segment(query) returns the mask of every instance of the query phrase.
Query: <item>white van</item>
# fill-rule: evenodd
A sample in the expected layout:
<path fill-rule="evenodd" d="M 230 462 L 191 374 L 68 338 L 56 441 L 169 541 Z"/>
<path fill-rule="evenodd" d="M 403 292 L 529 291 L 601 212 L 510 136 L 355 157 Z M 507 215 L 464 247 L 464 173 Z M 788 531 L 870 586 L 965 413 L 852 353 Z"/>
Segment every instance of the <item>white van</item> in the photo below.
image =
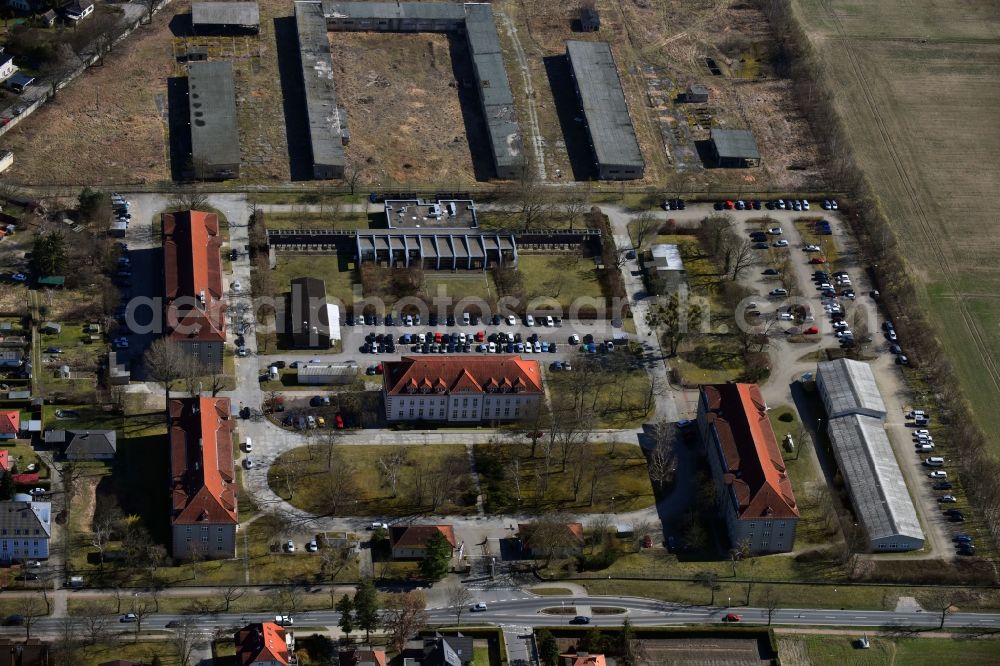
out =
<path fill-rule="evenodd" d="M 944 465 L 944 457 L 928 457 L 924 462 L 925 465 L 931 467 L 940 467 Z"/>
<path fill-rule="evenodd" d="M 279 376 L 279 372 L 278 368 L 274 366 L 270 366 L 268 370 L 269 379 L 272 381 L 278 380 Z"/>

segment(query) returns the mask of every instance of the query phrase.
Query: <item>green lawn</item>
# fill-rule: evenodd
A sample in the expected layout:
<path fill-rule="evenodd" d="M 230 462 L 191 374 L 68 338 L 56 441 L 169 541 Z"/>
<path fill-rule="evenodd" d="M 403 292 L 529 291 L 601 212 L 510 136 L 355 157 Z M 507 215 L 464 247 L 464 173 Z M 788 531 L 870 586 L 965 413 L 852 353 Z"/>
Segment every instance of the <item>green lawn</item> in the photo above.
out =
<path fill-rule="evenodd" d="M 545 441 L 540 441 L 532 458 L 530 444 L 476 445 L 476 459 L 487 512 L 500 514 L 567 512 L 574 513 L 632 511 L 650 506 L 655 501 L 646 466 L 646 459 L 638 446 L 626 444 L 593 444 L 572 448 L 566 452 L 567 467 L 562 466 L 563 450 L 557 445 L 553 447 L 548 472 L 545 471 Z M 520 494 L 518 498 L 514 469 L 519 470 Z M 589 500 L 594 488 L 594 504 Z M 574 485 L 578 491 L 574 498 Z"/>
<path fill-rule="evenodd" d="M 578 366 L 571 372 L 557 372 L 545 371 L 546 387 L 554 405 L 574 405 L 574 398 L 579 397 L 578 408 L 596 419 L 595 426 L 599 428 L 631 428 L 642 424 L 651 413 L 650 394 L 651 381 L 647 371 L 639 368 L 617 372 L 597 372 L 581 384 Z M 573 359 L 573 363 L 579 365 L 580 361 Z M 626 354 L 624 350 L 615 354 Z"/>
<path fill-rule="evenodd" d="M 179 661 L 176 649 L 170 641 L 151 641 L 133 642 L 130 638 L 124 641 L 112 640 L 78 648 L 73 653 L 73 665 L 78 666 L 94 666 L 112 660 L 119 659 L 130 660 L 142 663 L 151 663 L 154 657 L 159 656 L 165 666 L 176 665 Z"/>
<path fill-rule="evenodd" d="M 369 216 L 363 213 L 349 212 L 345 213 L 336 211 L 334 206 L 329 212 L 275 213 L 265 213 L 265 222 L 268 229 L 343 229 L 350 230 L 374 228 L 385 228 L 384 212 L 373 213 Z"/>
<path fill-rule="evenodd" d="M 276 267 L 270 274 L 271 285 L 275 296 L 289 293 L 291 280 L 298 277 L 309 276 L 325 280 L 327 300 L 332 303 L 338 301 L 349 305 L 354 299 L 352 287 L 357 279 L 353 259 L 324 254 L 310 255 L 297 255 L 278 253 Z"/>
<path fill-rule="evenodd" d="M 424 271 L 422 291 L 428 298 L 447 298 L 456 303 L 463 298 L 480 299 L 488 303 L 495 301 L 499 295 L 491 272 L 487 271 L 464 273 L 453 273 L 442 271 Z"/>
<path fill-rule="evenodd" d="M 405 516 L 429 513 L 446 513 L 468 514 L 475 511 L 475 499 L 465 448 L 453 445 L 429 445 L 390 447 L 380 446 L 363 446 L 337 447 L 330 459 L 328 444 L 296 448 L 281 454 L 269 470 L 269 483 L 276 492 L 299 508 L 322 515 Z M 398 453 L 404 458 L 396 467 L 398 471 L 397 492 L 393 495 L 390 484 L 380 475 L 379 459 Z M 341 484 L 350 482 L 349 489 Z"/>
<path fill-rule="evenodd" d="M 533 254 L 519 254 L 518 266 L 523 294 L 527 301 L 538 300 L 538 307 L 549 308 L 556 303 L 563 309 L 564 317 L 568 315 L 571 308 L 578 299 L 588 299 L 583 305 L 592 306 L 596 303 L 605 303 L 605 291 L 593 259 L 574 253 L 553 255 Z"/>
<path fill-rule="evenodd" d="M 804 647 L 808 657 L 815 666 L 860 666 L 890 664 L 913 666 L 947 664 L 951 666 L 975 665 L 996 663 L 1000 648 L 995 640 L 977 640 L 934 638 L 895 638 L 869 635 L 870 648 L 866 650 L 856 649 L 852 644 L 853 636 L 808 635 L 782 637 L 781 643 L 799 643 Z"/>

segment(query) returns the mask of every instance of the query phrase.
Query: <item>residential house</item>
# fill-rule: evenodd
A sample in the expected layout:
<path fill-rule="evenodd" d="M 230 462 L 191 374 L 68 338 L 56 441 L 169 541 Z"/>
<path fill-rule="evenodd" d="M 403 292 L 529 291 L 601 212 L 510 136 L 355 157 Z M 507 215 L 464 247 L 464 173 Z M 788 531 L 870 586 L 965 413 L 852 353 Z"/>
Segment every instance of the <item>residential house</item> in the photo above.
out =
<path fill-rule="evenodd" d="M 0 367 L 5 368 L 17 368 L 21 366 L 23 361 L 23 352 L 15 349 L 0 349 Z"/>
<path fill-rule="evenodd" d="M 581 553 L 584 542 L 583 526 L 579 521 L 558 526 L 559 534 L 549 533 L 553 526 L 536 523 L 518 523 L 518 537 L 521 543 L 523 556 L 530 558 L 566 558 L 573 557 Z"/>
<path fill-rule="evenodd" d="M 284 628 L 271 622 L 249 624 L 235 633 L 236 656 L 236 666 L 288 666 L 295 657 L 291 656 L 288 644 L 288 637 Z"/>
<path fill-rule="evenodd" d="M 49 666 L 50 662 L 49 644 L 37 638 L 6 638 L 0 638 L 0 666 Z"/>
<path fill-rule="evenodd" d="M 85 0 L 75 0 L 63 8 L 63 13 L 67 20 L 74 22 L 78 22 L 91 15 L 94 11 L 94 4 Z"/>
<path fill-rule="evenodd" d="M 176 559 L 187 559 L 196 556 L 212 559 L 235 557 L 236 531 L 238 521 L 235 473 L 233 455 L 233 430 L 229 398 L 194 397 L 170 400 L 168 407 L 170 454 L 172 553 Z"/>
<path fill-rule="evenodd" d="M 49 555 L 49 541 L 51 534 L 51 502 L 10 500 L 0 502 L 0 562 L 21 561 L 31 559 L 47 559 Z"/>
<path fill-rule="evenodd" d="M 57 13 L 52 9 L 50 9 L 45 12 L 37 16 L 36 19 L 40 25 L 47 27 L 53 27 L 57 19 Z"/>
<path fill-rule="evenodd" d="M 384 393 L 387 419 L 391 422 L 401 421 L 492 422 L 521 420 L 529 417 L 536 412 L 544 394 L 539 363 L 516 355 L 493 355 L 480 357 L 446 357 L 404 356 L 399 360 L 384 363 Z"/>
<path fill-rule="evenodd" d="M 650 247 L 650 261 L 645 264 L 645 269 L 655 284 L 657 293 L 666 294 L 677 292 L 687 281 L 687 275 L 678 245 L 673 244 L 656 244 Z"/>
<path fill-rule="evenodd" d="M 466 666 L 472 663 L 474 656 L 474 639 L 460 633 L 446 636 L 439 633 L 432 637 L 424 638 L 424 658 L 421 666 Z"/>
<path fill-rule="evenodd" d="M 348 650 L 343 650 L 338 653 L 339 666 L 387 666 L 387 660 L 385 651 L 381 649 L 376 649 L 369 646 L 358 646 Z"/>
<path fill-rule="evenodd" d="M 788 552 L 793 549 L 799 512 L 790 481 L 768 417 L 767 407 L 757 384 L 734 384 L 702 385 L 698 405 L 698 424 L 720 499 L 719 508 L 725 518 L 731 545 L 746 545 L 752 553 Z"/>
<path fill-rule="evenodd" d="M 0 440 L 5 439 L 13 439 L 17 438 L 20 432 L 21 421 L 20 420 L 20 412 L 15 410 L 9 411 L 0 411 Z"/>
<path fill-rule="evenodd" d="M 78 461 L 91 460 L 112 460 L 116 452 L 116 430 L 47 430 L 44 435 L 44 442 L 48 445 L 59 447 L 67 460 Z"/>
<path fill-rule="evenodd" d="M 426 546 L 432 536 L 436 533 L 441 533 L 451 545 L 454 550 L 457 545 L 452 525 L 412 525 L 410 526 L 392 526 L 389 531 L 393 559 L 422 559 L 426 554 Z"/>
<path fill-rule="evenodd" d="M 191 210 L 182 212 L 162 214 L 165 290 L 165 320 L 167 335 L 182 346 L 196 361 L 207 369 L 218 372 L 222 370 L 226 332 L 225 307 L 220 249 L 222 241 L 219 232 L 219 220 L 216 214 Z"/>
<path fill-rule="evenodd" d="M 14 63 L 14 57 L 12 54 L 0 53 L 0 81 L 5 80 L 17 72 L 18 68 Z"/>
<path fill-rule="evenodd" d="M 608 666 L 608 661 L 604 654 L 593 654 L 586 652 L 577 652 L 572 654 L 568 653 L 559 655 L 559 666 Z M 613 666 L 614 661 L 610 662 Z"/>

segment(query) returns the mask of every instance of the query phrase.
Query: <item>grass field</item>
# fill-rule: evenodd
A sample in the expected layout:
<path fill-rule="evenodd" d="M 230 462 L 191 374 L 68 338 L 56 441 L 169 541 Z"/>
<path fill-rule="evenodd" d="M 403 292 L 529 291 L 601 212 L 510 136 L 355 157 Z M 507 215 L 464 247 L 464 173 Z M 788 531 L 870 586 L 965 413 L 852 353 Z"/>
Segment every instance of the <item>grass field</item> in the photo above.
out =
<path fill-rule="evenodd" d="M 977 640 L 934 638 L 894 638 L 869 635 L 870 645 L 869 650 L 859 650 L 852 646 L 853 637 L 842 635 L 836 636 L 815 634 L 799 636 L 784 635 L 779 640 L 779 652 L 783 664 L 794 666 L 807 663 L 816 666 L 871 666 L 889 664 L 904 664 L 908 666 L 936 665 L 946 663 L 950 666 L 974 666 L 996 662 L 999 647 L 994 640 Z"/>
<path fill-rule="evenodd" d="M 332 303 L 336 300 L 349 305 L 353 300 L 352 287 L 356 278 L 353 260 L 330 255 L 298 255 L 279 253 L 277 259 L 277 265 L 270 275 L 271 284 L 276 295 L 289 292 L 291 280 L 298 277 L 309 276 L 324 280 L 326 284 L 326 293 L 328 301 Z"/>
<path fill-rule="evenodd" d="M 463 447 L 451 445 L 432 445 L 395 447 L 373 446 L 350 446 L 348 451 L 341 452 L 341 460 L 351 465 L 350 476 L 355 486 L 348 492 L 337 488 L 338 502 L 331 501 L 328 487 L 328 444 L 293 449 L 281 454 L 269 470 L 268 477 L 272 489 L 295 506 L 311 512 L 327 515 L 372 516 L 408 516 L 431 512 L 451 514 L 467 514 L 475 511 L 475 492 L 470 495 L 471 479 L 467 457 Z M 400 464 L 396 495 L 380 474 L 379 459 L 394 453 L 402 454 L 404 461 Z M 338 465 L 334 476 L 342 477 L 348 475 L 343 466 L 335 460 Z"/>
<path fill-rule="evenodd" d="M 331 208 L 330 212 L 276 213 L 266 213 L 266 225 L 268 229 L 344 229 L 353 230 L 370 228 L 370 217 L 363 213 L 340 213 Z M 375 217 L 384 219 L 384 215 L 379 214 Z"/>
<path fill-rule="evenodd" d="M 605 300 L 603 285 L 599 278 L 593 259 L 575 253 L 563 255 L 539 255 L 521 254 L 518 260 L 518 268 L 525 297 L 529 302 L 536 300 L 544 307 L 549 307 L 554 302 L 559 304 L 564 314 L 569 311 L 574 302 L 580 303 L 579 299 L 587 299 L 586 304 L 591 305 Z"/>
<path fill-rule="evenodd" d="M 476 299 L 477 303 L 480 299 L 487 303 L 494 302 L 499 296 L 497 288 L 491 271 L 460 273 L 453 273 L 442 271 L 424 271 L 421 293 L 432 299 L 442 297 L 459 306 L 462 298 Z"/>
<path fill-rule="evenodd" d="M 535 457 L 530 456 L 530 444 L 504 445 L 498 449 L 490 445 L 476 446 L 476 458 L 487 509 L 491 513 L 516 514 L 522 513 L 634 511 L 652 505 L 654 498 L 644 455 L 638 447 L 625 444 L 591 444 L 568 452 L 566 469 L 562 468 L 562 457 L 558 447 L 554 448 L 548 475 L 544 468 L 543 442 L 539 442 Z M 510 461 L 517 452 L 521 499 L 518 498 Z M 590 503 L 592 484 L 595 480 L 594 503 Z M 574 498 L 574 484 L 579 492 Z"/>
<path fill-rule="evenodd" d="M 1000 17 L 991 3 L 962 3 L 960 7 L 924 0 L 901 3 L 859 3 L 848 0 L 797 0 L 793 4 L 822 59 L 835 91 L 838 108 L 847 124 L 855 154 L 877 193 L 922 289 L 922 300 L 936 325 L 935 330 L 962 378 L 962 387 L 996 453 L 1000 456 L 1000 411 L 994 408 L 1000 385 L 1000 301 L 995 297 L 1000 285 L 1000 266 L 995 262 L 994 204 L 996 183 L 1000 180 L 1000 134 L 996 130 L 996 106 L 1000 96 Z"/>

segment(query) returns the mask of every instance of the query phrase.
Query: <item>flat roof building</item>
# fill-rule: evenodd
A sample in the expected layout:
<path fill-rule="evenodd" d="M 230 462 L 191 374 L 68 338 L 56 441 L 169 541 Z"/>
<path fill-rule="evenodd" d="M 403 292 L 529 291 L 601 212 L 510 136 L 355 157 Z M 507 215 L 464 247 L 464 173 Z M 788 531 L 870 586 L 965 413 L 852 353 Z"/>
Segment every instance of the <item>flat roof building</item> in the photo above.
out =
<path fill-rule="evenodd" d="M 327 24 L 322 3 L 298 1 L 295 5 L 295 15 L 308 124 L 313 179 L 335 179 L 343 177 L 345 163 L 343 129 L 347 127 L 342 108 L 337 105 L 336 87 L 333 77 L 332 59 L 327 34 Z"/>
<path fill-rule="evenodd" d="M 356 238 L 358 262 L 384 262 L 405 267 L 416 266 L 431 270 L 483 269 L 508 264 L 516 268 L 518 260 L 517 246 L 513 234 L 501 232 L 491 233 L 460 229 L 432 229 L 405 230 L 358 230 Z"/>
<path fill-rule="evenodd" d="M 566 42 L 566 50 L 577 95 L 586 123 L 599 179 L 618 180 L 643 178 L 644 163 L 635 133 L 615 61 L 609 43 L 571 40 Z"/>
<path fill-rule="evenodd" d="M 870 365 L 864 362 L 848 359 L 838 359 L 819 363 L 817 371 L 816 380 L 828 417 L 833 418 L 849 414 L 863 414 L 884 420 L 886 407 L 877 385 Z"/>
<path fill-rule="evenodd" d="M 799 512 L 791 484 L 767 414 L 767 407 L 757 384 L 718 384 L 701 386 L 698 409 L 698 424 L 720 498 L 720 508 L 725 517 L 732 546 L 746 545 L 752 553 L 787 552 L 793 549 Z"/>
<path fill-rule="evenodd" d="M 287 326 L 293 347 L 302 348 L 329 349 L 330 345 L 330 326 L 324 280 L 312 277 L 301 277 L 291 280 L 289 311 L 286 315 Z"/>
<path fill-rule="evenodd" d="M 192 145 L 192 167 L 194 175 L 197 179 L 214 180 L 238 178 L 240 173 L 240 150 L 236 111 L 235 88 L 232 65 L 223 61 L 190 62 L 188 76 L 190 121 Z"/>
<path fill-rule="evenodd" d="M 358 367 L 352 364 L 336 363 L 300 363 L 297 368 L 297 383 L 305 385 L 332 384 L 338 384 L 342 385 L 349 384 L 358 376 Z"/>
<path fill-rule="evenodd" d="M 756 143 L 750 130 L 742 129 L 711 129 L 711 152 L 717 167 L 742 168 L 759 166 L 761 158 Z"/>
<path fill-rule="evenodd" d="M 192 24 L 194 32 L 198 34 L 257 34 L 259 30 L 259 8 L 257 2 L 241 2 L 193 2 L 192 7 Z"/>
<path fill-rule="evenodd" d="M 656 244 L 650 247 L 650 256 L 651 260 L 645 267 L 650 277 L 659 282 L 660 293 L 676 291 L 682 285 L 686 283 L 687 276 L 678 245 L 671 244 Z"/>
<path fill-rule="evenodd" d="M 924 536 L 911 498 L 882 422 L 879 418 L 860 414 L 852 414 L 830 419 L 827 428 L 827 433 L 839 468 L 847 486 L 856 515 L 868 538 L 868 547 L 872 552 L 889 551 L 906 551 L 920 549 L 924 543 Z"/>
<path fill-rule="evenodd" d="M 479 226 L 475 204 L 472 200 L 449 199 L 432 202 L 417 199 L 394 200 L 386 199 L 384 203 L 387 224 L 390 229 L 397 228 L 450 228 L 471 229 Z"/>

